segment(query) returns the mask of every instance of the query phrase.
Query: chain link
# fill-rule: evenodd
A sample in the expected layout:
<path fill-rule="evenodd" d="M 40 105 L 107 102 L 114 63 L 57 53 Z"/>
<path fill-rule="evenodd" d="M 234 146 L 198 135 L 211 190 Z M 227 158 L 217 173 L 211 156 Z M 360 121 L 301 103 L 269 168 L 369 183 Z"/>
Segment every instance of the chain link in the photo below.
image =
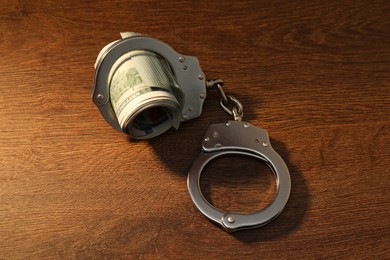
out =
<path fill-rule="evenodd" d="M 225 112 L 230 115 L 233 116 L 235 121 L 241 121 L 243 116 L 243 106 L 241 102 L 233 96 L 231 95 L 226 95 L 223 89 L 224 82 L 220 79 L 216 79 L 218 80 L 208 80 L 206 84 L 208 88 L 212 88 L 217 89 L 221 97 L 220 101 L 220 105 Z M 228 107 L 232 102 L 232 107 L 230 110 Z"/>

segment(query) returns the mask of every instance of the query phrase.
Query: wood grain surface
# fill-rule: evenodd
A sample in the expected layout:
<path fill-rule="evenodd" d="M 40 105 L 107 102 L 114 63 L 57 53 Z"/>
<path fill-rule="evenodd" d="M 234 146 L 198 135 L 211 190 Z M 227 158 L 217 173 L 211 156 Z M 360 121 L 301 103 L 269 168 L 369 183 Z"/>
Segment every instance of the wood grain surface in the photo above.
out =
<path fill-rule="evenodd" d="M 0 259 L 97 259 L 101 258 L 152 259 L 220 259 L 319 258 L 390 259 L 390 171 L 389 127 L 390 123 L 390 1 L 129 1 L 19 1 L 1 0 L 0 8 Z M 268 130 L 274 148 L 285 160 L 290 170 L 292 181 L 291 197 L 283 213 L 266 227 L 229 234 L 207 220 L 194 206 L 187 192 L 186 177 L 192 161 L 200 151 L 202 138 L 208 124 L 227 121 L 230 117 L 220 109 L 218 93 L 209 91 L 202 116 L 149 141 L 133 141 L 107 124 L 91 100 L 90 93 L 93 81 L 95 59 L 101 48 L 108 43 L 117 39 L 121 31 L 137 31 L 162 40 L 181 53 L 198 57 L 207 78 L 224 78 L 226 92 L 234 95 L 244 104 L 246 121 Z M 221 209 L 249 212 L 262 208 L 270 202 L 275 191 L 274 177 L 265 165 L 247 158 L 229 157 L 214 161 L 204 172 L 201 186 L 206 198 Z"/>

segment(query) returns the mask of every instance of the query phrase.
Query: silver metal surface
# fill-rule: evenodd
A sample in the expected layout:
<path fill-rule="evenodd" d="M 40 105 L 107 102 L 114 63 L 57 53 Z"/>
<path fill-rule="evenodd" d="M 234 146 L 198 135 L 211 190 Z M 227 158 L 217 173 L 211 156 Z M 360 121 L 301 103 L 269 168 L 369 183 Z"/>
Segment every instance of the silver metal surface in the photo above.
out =
<path fill-rule="evenodd" d="M 220 101 L 220 105 L 223 110 L 228 114 L 232 116 L 233 116 L 235 121 L 241 121 L 244 113 L 243 108 L 243 107 L 240 101 L 234 97 L 230 95 L 226 95 L 223 89 L 224 82 L 220 79 L 215 79 L 217 80 L 209 80 L 205 83 L 208 88 L 212 88 L 217 89 L 221 97 Z M 231 109 L 228 108 L 228 105 L 232 105 Z"/>
<path fill-rule="evenodd" d="M 233 116 L 235 121 L 241 121 L 244 114 L 243 107 L 240 101 L 234 97 L 230 95 L 226 96 L 227 101 L 225 103 L 223 96 L 220 101 L 220 105 L 225 112 L 230 115 Z M 232 109 L 227 108 L 227 103 L 233 103 L 233 105 Z"/>
<path fill-rule="evenodd" d="M 195 160 L 189 172 L 187 182 L 190 195 L 197 208 L 208 218 L 212 221 L 218 224 L 228 232 L 258 227 L 267 224 L 279 215 L 285 206 L 289 197 L 291 186 L 291 182 L 288 169 L 282 158 L 275 152 L 270 144 L 268 134 L 264 129 L 258 128 L 246 122 L 230 121 L 226 123 L 210 125 L 205 135 L 202 147 L 202 152 Z M 242 214 L 222 211 L 212 206 L 203 196 L 200 187 L 200 178 L 202 171 L 207 164 L 214 159 L 225 155 L 241 155 L 250 157 L 264 161 L 272 170 L 275 176 L 277 189 L 276 194 L 271 204 L 259 211 L 249 214 Z M 268 144 L 265 147 L 264 143 Z"/>
<path fill-rule="evenodd" d="M 182 55 L 178 53 L 165 43 L 156 39 L 133 33 L 125 33 L 121 35 L 124 39 L 113 42 L 105 47 L 101 52 L 95 65 L 96 70 L 94 80 L 94 86 L 92 90 L 92 99 L 99 109 L 102 115 L 109 124 L 116 129 L 122 131 L 116 115 L 111 104 L 108 83 L 110 70 L 116 61 L 122 56 L 130 51 L 143 50 L 154 52 L 159 55 L 167 61 L 179 86 L 185 97 L 183 101 L 181 121 L 193 119 L 201 115 L 203 103 L 206 97 L 206 82 L 204 77 L 198 77 L 204 74 L 201 69 L 198 61 L 196 57 Z M 190 110 L 186 109 L 189 107 L 193 108 Z"/>
<path fill-rule="evenodd" d="M 224 91 L 223 92 L 222 84 L 216 84 L 216 85 L 218 91 L 221 96 L 221 102 L 226 103 L 228 102 L 228 99 Z"/>

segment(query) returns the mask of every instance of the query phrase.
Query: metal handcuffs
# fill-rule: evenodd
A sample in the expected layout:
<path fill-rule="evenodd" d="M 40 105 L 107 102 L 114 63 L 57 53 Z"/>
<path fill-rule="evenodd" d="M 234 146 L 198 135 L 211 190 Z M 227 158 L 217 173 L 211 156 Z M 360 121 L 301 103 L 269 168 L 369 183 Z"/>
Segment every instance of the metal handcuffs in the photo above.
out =
<path fill-rule="evenodd" d="M 266 130 L 258 128 L 247 122 L 242 122 L 243 112 L 243 106 L 237 99 L 230 95 L 226 95 L 222 88 L 223 83 L 221 80 L 209 81 L 207 85 L 216 87 L 221 96 L 220 104 L 223 110 L 234 117 L 234 121 L 228 121 L 225 123 L 209 125 L 202 143 L 202 152 L 195 160 L 188 174 L 187 183 L 189 192 L 192 199 L 197 208 L 208 218 L 212 221 L 220 225 L 225 231 L 232 232 L 243 229 L 255 228 L 267 224 L 280 214 L 288 201 L 291 187 L 291 182 L 288 169 L 284 161 L 272 147 Z M 218 209 L 213 206 L 206 200 L 202 194 L 200 186 L 200 177 L 205 166 L 213 160 L 224 155 L 240 155 L 258 159 L 266 163 L 270 167 L 276 178 L 276 194 L 272 202 L 266 208 L 250 214 L 243 214 L 232 212 L 225 212 Z M 230 110 L 226 105 L 229 101 L 233 103 L 233 108 Z"/>
<path fill-rule="evenodd" d="M 219 225 L 228 232 L 258 227 L 267 224 L 279 215 L 287 203 L 291 187 L 291 182 L 288 169 L 284 161 L 272 148 L 267 131 L 256 127 L 249 123 L 241 121 L 243 114 L 243 106 L 237 99 L 223 92 L 223 80 L 212 80 L 206 81 L 196 57 L 186 56 L 179 54 L 166 44 L 152 38 L 132 33 L 122 35 L 123 39 L 113 43 L 102 50 L 95 65 L 96 69 L 94 87 L 92 91 L 92 98 L 107 122 L 117 130 L 121 130 L 110 101 L 110 90 L 108 84 L 108 78 L 110 67 L 121 55 L 132 50 L 144 49 L 155 52 L 167 60 L 185 97 L 182 110 L 182 121 L 197 117 L 201 114 L 203 101 L 206 97 L 206 87 L 217 89 L 221 96 L 220 104 L 223 110 L 234 117 L 234 121 L 218 124 L 213 124 L 208 127 L 202 145 L 202 151 L 193 163 L 188 175 L 187 183 L 190 196 L 197 208 L 208 218 Z M 270 167 L 276 177 L 276 194 L 272 202 L 262 210 L 249 214 L 243 214 L 231 212 L 224 212 L 211 205 L 202 194 L 200 186 L 200 177 L 205 166 L 213 160 L 224 155 L 239 155 L 261 160 Z M 228 109 L 228 105 L 232 105 L 232 109 Z"/>
<path fill-rule="evenodd" d="M 271 146 L 267 132 L 263 129 L 258 128 L 246 122 L 234 121 L 229 121 L 225 123 L 210 125 L 207 131 L 202 144 L 202 152 L 195 160 L 189 172 L 187 182 L 190 195 L 197 208 L 208 218 L 229 232 L 245 229 L 258 227 L 266 224 L 272 220 L 280 214 L 286 204 L 289 197 L 291 184 L 288 168 L 280 156 L 275 152 Z M 264 161 L 272 170 L 276 178 L 276 183 L 277 191 L 272 203 L 265 208 L 257 212 L 249 214 L 244 214 L 228 212 L 224 212 L 214 207 L 206 200 L 202 194 L 200 186 L 200 179 L 203 169 L 208 163 L 217 158 L 226 155 L 241 155 L 250 157 Z"/>

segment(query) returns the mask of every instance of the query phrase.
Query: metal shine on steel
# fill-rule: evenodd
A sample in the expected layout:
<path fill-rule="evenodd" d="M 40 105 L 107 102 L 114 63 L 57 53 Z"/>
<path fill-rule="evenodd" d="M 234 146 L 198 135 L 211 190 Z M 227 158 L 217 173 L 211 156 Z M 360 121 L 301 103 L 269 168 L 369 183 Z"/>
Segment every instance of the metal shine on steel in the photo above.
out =
<path fill-rule="evenodd" d="M 170 46 L 158 40 L 135 33 L 122 33 L 122 40 L 115 41 L 102 49 L 95 64 L 95 77 L 92 98 L 107 122 L 116 129 L 132 135 L 132 131 L 126 131 L 126 124 L 131 125 L 133 119 L 140 113 L 152 107 L 159 109 L 169 109 L 173 113 L 178 113 L 177 117 L 183 122 L 200 116 L 206 95 L 206 87 L 217 89 L 221 97 L 220 106 L 225 112 L 234 117 L 234 121 L 210 125 L 203 140 L 202 151 L 195 160 L 188 174 L 187 182 L 189 193 L 196 207 L 208 218 L 219 225 L 228 232 L 258 227 L 267 224 L 279 215 L 287 203 L 291 187 L 291 182 L 288 169 L 284 161 L 272 148 L 268 134 L 264 129 L 258 128 L 247 122 L 242 122 L 243 112 L 243 106 L 240 101 L 230 95 L 226 95 L 223 90 L 223 81 L 219 79 L 206 81 L 196 57 L 182 55 L 173 50 Z M 246 214 L 224 212 L 212 206 L 203 196 L 200 187 L 200 177 L 205 166 L 214 159 L 226 155 L 241 155 L 264 161 L 272 170 L 276 179 L 277 192 L 272 202 L 265 208 L 257 212 Z M 117 92 L 124 93 L 122 89 L 110 89 L 110 82 L 117 70 L 111 71 L 113 67 L 121 66 L 124 55 L 129 55 L 128 61 L 135 55 L 141 56 L 146 55 L 153 64 L 146 68 L 140 68 L 149 73 L 143 76 L 147 80 L 154 77 L 161 78 L 167 77 L 168 81 L 150 81 L 164 86 L 153 86 L 155 83 L 138 87 L 143 88 L 149 88 L 139 95 L 166 87 L 166 91 L 172 93 L 172 97 L 161 93 L 154 97 L 153 102 L 146 98 L 128 109 L 130 116 L 118 123 L 118 107 L 117 100 L 110 100 L 111 98 L 118 99 Z M 133 136 L 134 138 L 143 139 L 151 138 L 167 130 L 170 126 L 174 126 L 172 119 L 171 123 L 166 121 L 160 128 L 155 127 L 155 133 L 147 133 L 143 136 Z M 152 69 L 152 67 L 163 70 L 167 74 L 162 76 L 161 71 Z M 126 81 L 126 77 L 119 78 L 123 81 L 117 79 L 116 83 Z M 171 85 L 162 83 L 172 81 Z M 124 68 L 121 75 L 126 72 L 126 68 Z M 132 64 L 137 68 L 137 64 Z"/>
<path fill-rule="evenodd" d="M 204 74 L 196 57 L 182 55 L 178 53 L 165 43 L 156 39 L 135 33 L 121 33 L 123 39 L 114 42 L 106 46 L 100 53 L 95 64 L 95 73 L 94 86 L 92 92 L 92 101 L 96 104 L 105 120 L 114 128 L 120 131 L 124 131 L 124 127 L 119 124 L 117 116 L 110 100 L 110 89 L 108 84 L 111 70 L 116 61 L 126 54 L 133 51 L 143 50 L 155 53 L 163 58 L 169 66 L 179 87 L 179 91 L 183 93 L 184 99 L 179 101 L 181 108 L 179 120 L 185 121 L 201 116 L 203 103 L 206 97 L 206 83 L 205 78 L 199 76 Z M 133 136 L 133 138 L 140 139 L 152 138 L 168 129 L 163 130 L 158 133 L 147 133 L 143 136 Z M 158 104 L 151 105 L 139 108 L 140 112 L 144 109 L 148 109 L 152 106 L 158 106 Z M 186 108 L 191 107 L 191 112 Z"/>
<path fill-rule="evenodd" d="M 188 174 L 187 183 L 190 195 L 197 208 L 208 218 L 219 225 L 228 232 L 232 232 L 243 229 L 255 228 L 267 224 L 280 214 L 288 201 L 291 187 L 291 182 L 288 169 L 282 158 L 274 151 L 270 145 L 265 146 L 258 142 L 259 138 L 262 142 L 269 144 L 269 140 L 268 133 L 263 129 L 255 127 L 247 122 L 229 121 L 228 124 L 224 123 L 210 125 L 206 133 L 202 147 L 202 152 L 195 160 Z M 257 212 L 249 214 L 245 214 L 226 212 L 217 209 L 208 202 L 204 197 L 200 188 L 200 179 L 202 171 L 206 165 L 216 158 L 226 155 L 241 155 L 251 157 L 265 162 L 272 170 L 276 179 L 277 192 L 272 202 L 265 208 Z M 216 138 L 215 133 L 220 133 Z"/>
<path fill-rule="evenodd" d="M 271 147 L 269 137 L 267 131 L 256 127 L 247 122 L 242 122 L 243 112 L 243 106 L 240 101 L 233 97 L 225 94 L 222 87 L 224 82 L 220 79 L 216 80 L 207 81 L 207 87 L 217 89 L 221 97 L 220 102 L 221 108 L 228 114 L 234 117 L 234 121 L 230 121 L 220 124 L 214 124 L 210 125 L 206 132 L 202 147 L 202 152 L 194 162 L 188 174 L 187 184 L 190 195 L 197 208 L 208 218 L 219 225 L 228 232 L 232 232 L 243 229 L 250 229 L 265 225 L 278 216 L 284 208 L 289 198 L 291 187 L 291 181 L 288 168 L 283 160 L 275 150 Z M 265 162 L 271 169 L 275 176 L 276 180 L 277 191 L 273 200 L 266 208 L 250 214 L 244 214 L 221 211 L 210 204 L 204 197 L 201 191 L 200 184 L 200 180 L 202 172 L 205 166 L 214 159 L 226 155 L 241 155 L 251 157 Z M 232 105 L 231 110 L 226 106 Z"/>

